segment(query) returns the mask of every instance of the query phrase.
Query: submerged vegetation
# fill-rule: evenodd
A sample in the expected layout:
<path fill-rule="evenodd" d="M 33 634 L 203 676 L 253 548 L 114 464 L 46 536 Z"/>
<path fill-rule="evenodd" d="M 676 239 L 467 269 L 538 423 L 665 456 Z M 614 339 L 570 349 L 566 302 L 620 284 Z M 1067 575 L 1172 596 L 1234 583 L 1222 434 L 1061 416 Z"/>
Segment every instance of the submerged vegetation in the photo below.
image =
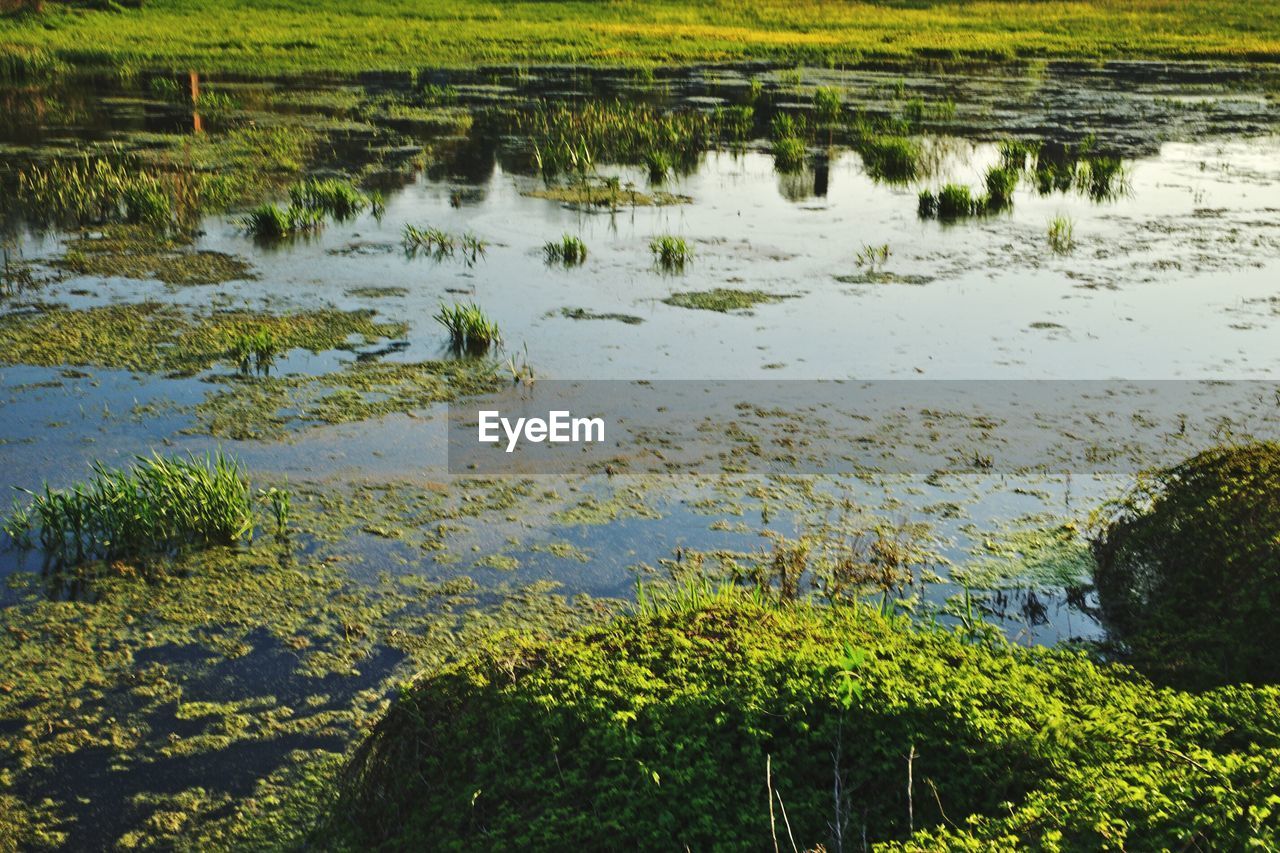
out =
<path fill-rule="evenodd" d="M 254 522 L 250 484 L 238 462 L 220 453 L 205 457 L 141 457 L 130 470 L 111 470 L 100 463 L 94 464 L 92 480 L 69 489 L 55 490 L 46 485 L 42 491 L 30 493 L 31 502 L 6 519 L 5 529 L 15 543 L 23 547 L 40 547 L 49 558 L 64 565 L 77 565 L 87 561 L 127 559 L 157 554 L 166 555 L 192 545 L 230 544 L 252 535 Z"/>
<path fill-rule="evenodd" d="M 1024 649 L 939 628 L 919 627 L 865 605 L 778 604 L 757 593 L 695 588 L 652 599 L 628 617 L 551 644 L 507 636 L 406 689 L 354 758 L 326 831 L 357 847 L 399 847 L 428 834 L 441 846 L 609 846 L 621 835 L 640 848 L 769 847 L 771 837 L 800 849 L 846 849 L 865 840 L 905 850 L 1024 848 L 1098 849 L 1110 845 L 1233 847 L 1276 842 L 1280 828 L 1267 802 L 1280 781 L 1280 743 L 1265 722 L 1280 712 L 1280 694 L 1274 689 L 1197 695 L 1158 690 L 1123 668 L 1099 666 L 1077 652 Z"/>

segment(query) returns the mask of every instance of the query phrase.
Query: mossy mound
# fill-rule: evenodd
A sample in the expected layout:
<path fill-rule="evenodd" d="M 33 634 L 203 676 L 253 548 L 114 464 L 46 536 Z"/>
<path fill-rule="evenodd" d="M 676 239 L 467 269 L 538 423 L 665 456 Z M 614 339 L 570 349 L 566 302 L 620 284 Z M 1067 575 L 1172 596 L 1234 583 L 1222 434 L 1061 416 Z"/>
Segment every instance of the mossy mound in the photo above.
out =
<path fill-rule="evenodd" d="M 1095 576 L 1104 622 L 1112 636 L 1142 669 L 1158 679 L 1195 687 L 1242 681 L 1280 682 L 1280 531 L 1280 443 L 1257 443 L 1208 450 L 1178 465 L 1156 473 L 1124 500 L 1094 545 L 1097 566 Z"/>
<path fill-rule="evenodd" d="M 1274 792 L 1280 787 L 1280 690 L 1229 688 L 1199 696 L 1155 687 L 1126 668 L 1099 666 L 1080 653 L 976 645 L 947 630 L 913 628 L 863 607 L 778 606 L 735 594 L 714 596 L 624 619 L 549 644 L 510 637 L 408 688 L 355 756 L 334 816 L 321 835 L 327 843 L 355 848 L 407 849 L 429 840 L 433 849 L 769 849 L 776 834 L 782 847 L 806 849 L 884 842 L 890 849 L 1143 849 L 1238 848 L 1249 838 L 1266 847 L 1280 842 Z"/>

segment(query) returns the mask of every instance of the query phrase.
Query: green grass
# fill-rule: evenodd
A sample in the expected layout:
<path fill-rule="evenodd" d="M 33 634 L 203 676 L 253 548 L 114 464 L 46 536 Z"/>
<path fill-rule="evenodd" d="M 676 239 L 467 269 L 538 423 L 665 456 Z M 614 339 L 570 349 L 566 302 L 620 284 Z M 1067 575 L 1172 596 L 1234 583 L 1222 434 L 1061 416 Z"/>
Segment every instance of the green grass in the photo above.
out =
<path fill-rule="evenodd" d="M 312 178 L 290 187 L 290 198 L 293 205 L 302 209 L 322 213 L 340 222 L 352 218 L 371 205 L 371 201 L 367 196 L 349 182 L 337 179 L 318 179 Z"/>
<path fill-rule="evenodd" d="M 269 4 L 245 0 L 149 0 L 140 10 L 92 11 L 49 3 L 45 15 L 0 20 L 0 71 L 11 77 L 43 73 L 64 63 L 187 70 L 276 72 L 337 71 L 528 63 L 648 64 L 764 59 L 787 63 L 821 63 L 883 58 L 1163 57 L 1277 60 L 1280 56 L 1280 21 L 1267 4 L 1238 0 L 1107 0 L 1048 4 L 1032 0 L 1002 2 L 832 3 L 819 0 L 719 0 L 695 4 L 656 0 L 604 4 L 592 2 L 482 2 L 463 4 L 441 0 L 375 0 L 353 6 L 316 0 L 285 0 Z"/>
<path fill-rule="evenodd" d="M 1068 254 L 1075 248 L 1074 229 L 1074 222 L 1070 217 L 1063 215 L 1057 215 L 1048 223 L 1047 234 L 1049 246 L 1055 254 Z"/>
<path fill-rule="evenodd" d="M 587 248 L 585 242 L 577 236 L 566 234 L 557 241 L 550 241 L 544 244 L 543 251 L 545 261 L 549 264 L 560 264 L 567 267 L 580 265 L 585 262 L 587 255 Z"/>
<path fill-rule="evenodd" d="M 650 250 L 654 258 L 655 264 L 661 269 L 668 272 L 681 272 L 693 258 L 693 247 L 683 238 L 670 235 L 664 235 L 653 238 L 650 242 Z"/>
<path fill-rule="evenodd" d="M 19 546 L 39 547 L 52 559 L 69 566 L 93 560 L 110 560 L 169 553 L 194 545 L 229 544 L 251 536 L 254 523 L 250 485 L 238 462 L 219 454 L 205 457 L 140 457 L 131 470 L 112 470 L 97 462 L 89 482 L 58 491 L 46 485 L 42 491 L 30 493 L 31 501 L 7 519 L 5 529 Z"/>
<path fill-rule="evenodd" d="M 590 2 L 480 2 L 461 5 L 445 0 L 376 0 L 351 6 L 316 0 L 285 0 L 271 5 L 247 0 L 149 0 L 140 10 L 92 11 L 49 3 L 45 15 L 0 19 L 0 73 L 15 79 L 45 73 L 65 63 L 186 70 L 259 72 L 352 71 L 491 64 L 574 63 L 639 65 L 756 59 L 814 63 L 913 58 L 1141 57 L 1280 60 L 1280 22 L 1267 4 L 1245 0 L 1107 0 L 1048 4 L 1034 0 L 892 4 L 767 0 L 719 0 L 696 4 L 657 0 L 605 4 Z"/>
<path fill-rule="evenodd" d="M 1280 688 L 1239 688 L 1198 695 L 1157 688 L 1128 669 L 1096 663 L 1078 651 L 1022 648 L 986 634 L 922 626 L 859 603 L 834 607 L 778 603 L 760 591 L 697 588 L 643 602 L 632 615 L 551 643 L 508 634 L 407 688 L 356 754 L 325 834 L 342 849 L 400 849 L 428 836 L 441 849 L 611 849 L 623 837 L 632 849 L 755 850 L 829 849 L 952 850 L 1244 849 L 1248 840 L 1267 850 L 1280 843 L 1280 821 L 1269 804 L 1280 781 L 1280 742 L 1272 722 L 1280 712 Z"/>
<path fill-rule="evenodd" d="M 481 354 L 501 341 L 500 331 L 496 322 L 487 317 L 481 308 L 473 303 L 467 304 L 456 303 L 451 306 L 441 305 L 434 319 L 448 330 L 450 338 L 450 345 L 456 351 L 472 354 Z"/>

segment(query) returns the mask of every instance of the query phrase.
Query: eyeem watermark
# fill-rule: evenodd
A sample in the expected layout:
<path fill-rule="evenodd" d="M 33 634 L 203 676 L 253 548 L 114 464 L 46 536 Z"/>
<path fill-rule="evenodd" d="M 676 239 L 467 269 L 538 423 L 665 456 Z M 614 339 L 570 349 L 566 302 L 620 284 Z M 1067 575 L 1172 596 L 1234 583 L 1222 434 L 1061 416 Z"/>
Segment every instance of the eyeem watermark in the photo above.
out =
<path fill-rule="evenodd" d="M 547 418 L 534 417 L 510 419 L 503 417 L 498 410 L 481 410 L 478 414 L 478 441 L 482 443 L 498 443 L 503 440 L 499 430 L 505 435 L 507 453 L 512 453 L 521 440 L 536 443 L 572 443 L 579 444 L 603 442 L 605 437 L 605 424 L 602 418 L 573 417 L 568 410 L 557 410 L 548 412 Z"/>

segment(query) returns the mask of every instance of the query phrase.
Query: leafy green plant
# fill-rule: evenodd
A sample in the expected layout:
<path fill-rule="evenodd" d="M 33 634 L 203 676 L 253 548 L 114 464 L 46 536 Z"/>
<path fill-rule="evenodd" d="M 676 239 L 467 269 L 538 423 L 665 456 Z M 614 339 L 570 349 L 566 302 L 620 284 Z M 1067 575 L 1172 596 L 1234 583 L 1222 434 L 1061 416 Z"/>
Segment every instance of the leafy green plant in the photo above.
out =
<path fill-rule="evenodd" d="M 5 528 L 17 545 L 29 547 L 38 543 L 47 555 L 60 564 L 75 565 L 89 561 L 134 558 L 152 554 L 169 554 L 189 546 L 233 543 L 251 536 L 254 522 L 248 481 L 238 462 L 219 453 L 203 457 L 139 457 L 131 470 L 112 470 L 97 462 L 93 467 L 93 477 L 86 483 L 58 491 L 46 485 L 42 491 L 30 493 L 30 505 L 10 516 Z"/>
<path fill-rule="evenodd" d="M 920 171 L 919 163 L 921 156 L 919 145 L 909 138 L 889 135 L 869 135 L 860 140 L 856 146 L 868 173 L 873 179 L 897 183 L 909 181 L 917 177 Z"/>
<path fill-rule="evenodd" d="M 840 91 L 832 87 L 819 87 L 814 91 L 813 98 L 814 114 L 819 123 L 825 125 L 833 124 L 838 121 L 842 107 L 842 100 Z"/>
<path fill-rule="evenodd" d="M 583 240 L 576 236 L 565 234 L 557 241 L 550 241 L 544 244 L 543 251 L 545 261 L 549 264 L 561 264 L 565 266 L 578 266 L 585 262 L 587 255 L 587 248 Z"/>
<path fill-rule="evenodd" d="M 1280 823 L 1270 807 L 1280 783 L 1280 749 L 1269 723 L 1280 713 L 1280 690 L 1235 690 L 1199 695 L 1160 690 L 1125 668 L 1095 664 L 1077 651 L 1020 648 L 1004 642 L 973 642 L 962 632 L 921 625 L 864 603 L 829 607 L 777 600 L 723 586 L 696 584 L 663 593 L 639 588 L 635 613 L 555 642 L 506 634 L 406 688 L 352 759 L 324 833 L 350 847 L 394 849 L 426 836 L 443 848 L 471 846 L 481 826 L 488 846 L 542 848 L 571 843 L 585 849 L 609 848 L 620 836 L 639 849 L 754 849 L 767 846 L 773 830 L 765 798 L 776 793 L 797 849 L 871 847 L 888 850 L 1179 848 L 1190 837 L 1205 850 L 1275 845 Z"/>
<path fill-rule="evenodd" d="M 323 212 L 293 205 L 283 209 L 274 204 L 265 203 L 253 209 L 241 220 L 241 227 L 253 237 L 264 242 L 272 242 L 319 230 L 324 224 Z"/>
<path fill-rule="evenodd" d="M 1160 679 L 1195 687 L 1241 681 L 1280 682 L 1280 661 L 1273 652 L 1280 642 L 1280 609 L 1275 606 L 1275 593 L 1280 587 L 1280 444 L 1267 442 L 1209 449 L 1179 464 L 1148 474 L 1128 496 L 1108 506 L 1099 520 L 1093 548 L 1097 564 L 1094 577 L 1105 627 L 1112 641 L 1134 663 Z"/>
<path fill-rule="evenodd" d="M 466 304 L 456 303 L 451 306 L 441 305 L 434 319 L 448 330 L 452 347 L 457 351 L 478 354 L 485 352 L 492 346 L 500 343 L 501 337 L 499 327 L 493 320 L 489 319 L 479 307 L 473 303 Z"/>
<path fill-rule="evenodd" d="M 291 186 L 289 192 L 292 205 L 303 210 L 313 211 L 333 218 L 339 221 L 347 220 L 357 215 L 370 205 L 370 198 L 348 182 L 337 179 L 320 179 L 313 178 Z"/>
<path fill-rule="evenodd" d="M 1013 194 L 1017 186 L 1020 174 L 1018 170 L 1004 166 L 996 165 L 989 168 L 985 175 L 984 181 L 986 189 L 986 196 L 981 202 L 981 207 L 987 211 L 996 211 L 1006 209 L 1012 205 Z"/>
<path fill-rule="evenodd" d="M 935 194 L 926 190 L 919 194 L 918 212 L 921 217 L 937 217 L 946 221 L 978 214 L 985 210 L 985 199 L 973 197 L 970 188 L 964 185 L 946 184 Z"/>
<path fill-rule="evenodd" d="M 653 238 L 649 243 L 650 250 L 658 267 L 665 271 L 672 272 L 682 271 L 693 258 L 693 249 L 684 238 L 670 235 L 664 235 Z"/>

